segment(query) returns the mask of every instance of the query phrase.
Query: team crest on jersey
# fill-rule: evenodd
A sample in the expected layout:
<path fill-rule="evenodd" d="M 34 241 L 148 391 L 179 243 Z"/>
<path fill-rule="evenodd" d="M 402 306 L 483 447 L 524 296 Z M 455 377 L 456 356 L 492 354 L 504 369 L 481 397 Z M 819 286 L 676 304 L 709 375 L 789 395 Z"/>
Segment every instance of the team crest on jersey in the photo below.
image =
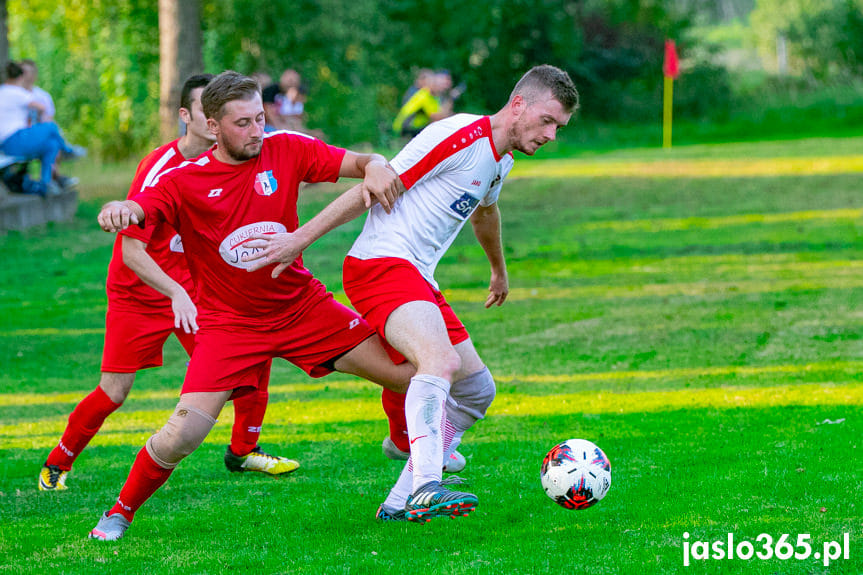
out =
<path fill-rule="evenodd" d="M 276 192 L 278 188 L 278 184 L 276 179 L 273 175 L 272 170 L 262 172 L 258 173 L 255 177 L 254 189 L 258 195 L 269 196 Z"/>
<path fill-rule="evenodd" d="M 468 193 L 465 193 L 449 206 L 453 210 L 463 218 L 467 218 L 479 202 L 479 200 Z"/>
<path fill-rule="evenodd" d="M 251 248 L 244 245 L 255 234 L 271 234 L 287 232 L 286 226 L 278 222 L 264 221 L 245 225 L 237 229 L 224 238 L 219 247 L 219 252 L 224 261 L 230 265 L 242 269 L 247 269 L 258 262 L 243 262 L 243 256 L 250 255 L 258 252 L 262 248 Z"/>
<path fill-rule="evenodd" d="M 184 250 L 181 236 L 178 233 L 171 238 L 169 245 L 169 251 L 177 253 L 184 253 Z"/>

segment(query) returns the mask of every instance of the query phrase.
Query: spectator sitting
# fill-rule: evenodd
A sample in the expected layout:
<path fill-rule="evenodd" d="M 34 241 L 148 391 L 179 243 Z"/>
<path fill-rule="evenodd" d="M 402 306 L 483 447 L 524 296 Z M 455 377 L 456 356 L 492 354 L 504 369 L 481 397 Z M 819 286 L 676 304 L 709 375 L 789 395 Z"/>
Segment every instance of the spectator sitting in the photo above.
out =
<path fill-rule="evenodd" d="M 23 77 L 22 86 L 33 94 L 35 100 L 44 106 L 44 110 L 40 111 L 34 109 L 31 116 L 31 124 L 54 121 L 55 113 L 55 106 L 51 95 L 43 89 L 35 85 L 38 78 L 38 69 L 34 61 L 30 59 L 23 59 L 19 63 L 24 72 Z"/>
<path fill-rule="evenodd" d="M 52 180 L 52 175 L 55 162 L 61 152 L 70 157 L 79 157 L 87 154 L 83 148 L 69 145 L 63 138 L 55 122 L 44 122 L 29 126 L 29 110 L 36 110 L 42 113 L 46 110 L 44 104 L 38 102 L 33 94 L 24 87 L 24 71 L 21 65 L 15 62 L 9 62 L 6 67 L 6 82 L 0 86 L 0 151 L 8 155 L 28 159 L 39 159 L 41 163 L 40 178 L 39 182 L 30 182 L 25 191 L 42 195 L 55 195 L 61 192 L 60 186 Z"/>
<path fill-rule="evenodd" d="M 278 84 L 272 84 L 263 90 L 262 97 L 266 120 L 265 131 L 285 130 L 300 131 L 305 98 L 299 73 L 291 69 L 283 71 Z"/>
<path fill-rule="evenodd" d="M 266 120 L 265 131 L 286 130 L 310 135 L 319 139 L 325 139 L 325 135 L 321 130 L 308 128 L 305 124 L 305 105 L 307 100 L 308 90 L 296 71 L 289 69 L 282 74 L 279 84 L 272 84 L 263 90 L 262 97 Z"/>
<path fill-rule="evenodd" d="M 29 59 L 23 59 L 19 63 L 24 71 L 22 86 L 33 94 L 35 100 L 44 106 L 44 111 L 40 111 L 32 109 L 30 115 L 30 125 L 46 122 L 53 122 L 55 115 L 55 106 L 52 98 L 50 94 L 35 84 L 38 78 L 38 69 L 34 61 Z M 58 170 L 59 160 L 55 165 L 53 171 L 53 179 L 64 189 L 69 189 L 74 187 L 78 182 L 77 178 L 61 175 Z"/>
<path fill-rule="evenodd" d="M 425 86 L 417 90 L 401 108 L 393 123 L 393 128 L 396 133 L 410 138 L 415 136 L 430 123 L 452 115 L 453 111 L 453 101 L 450 99 L 442 100 L 452 86 L 452 80 L 449 72 L 435 72 Z"/>

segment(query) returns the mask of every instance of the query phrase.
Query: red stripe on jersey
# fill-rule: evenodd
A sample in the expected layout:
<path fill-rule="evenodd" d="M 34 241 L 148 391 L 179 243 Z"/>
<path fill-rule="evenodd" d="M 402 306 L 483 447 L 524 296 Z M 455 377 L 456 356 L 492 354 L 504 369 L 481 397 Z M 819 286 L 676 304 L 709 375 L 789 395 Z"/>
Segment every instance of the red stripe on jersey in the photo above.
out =
<path fill-rule="evenodd" d="M 496 161 L 500 161 L 501 157 L 495 148 L 491 135 L 491 128 L 489 116 L 485 116 L 456 131 L 441 142 L 410 168 L 399 176 L 407 190 L 440 163 L 456 153 L 472 145 L 481 139 L 487 137 Z"/>

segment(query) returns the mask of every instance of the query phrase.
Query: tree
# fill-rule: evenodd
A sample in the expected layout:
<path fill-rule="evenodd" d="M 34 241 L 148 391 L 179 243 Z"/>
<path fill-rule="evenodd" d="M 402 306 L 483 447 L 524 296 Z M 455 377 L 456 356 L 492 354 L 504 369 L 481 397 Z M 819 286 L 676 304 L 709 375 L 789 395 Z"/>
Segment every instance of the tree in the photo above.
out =
<path fill-rule="evenodd" d="M 5 66 L 8 61 L 9 57 L 8 26 L 7 28 L 8 15 L 6 1 L 7 0 L 0 0 L 0 70 L 5 70 Z"/>
<path fill-rule="evenodd" d="M 759 48 L 766 63 L 779 61 L 777 46 L 787 50 L 788 69 L 793 74 L 817 80 L 827 80 L 859 76 L 863 70 L 863 40 L 860 35 L 863 30 L 863 0 L 758 0 L 750 19 L 752 30 L 759 43 Z"/>
<path fill-rule="evenodd" d="M 201 0 L 159 0 L 160 88 L 160 136 L 162 143 L 175 139 L 178 133 L 177 120 L 177 112 L 182 84 L 188 76 L 203 72 L 202 34 L 201 29 Z"/>

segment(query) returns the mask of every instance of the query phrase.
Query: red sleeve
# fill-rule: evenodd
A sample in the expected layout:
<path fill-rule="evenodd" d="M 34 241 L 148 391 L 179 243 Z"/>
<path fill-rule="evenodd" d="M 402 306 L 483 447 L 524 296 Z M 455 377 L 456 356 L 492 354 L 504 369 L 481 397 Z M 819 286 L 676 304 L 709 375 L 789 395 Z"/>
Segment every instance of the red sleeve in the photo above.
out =
<path fill-rule="evenodd" d="M 141 190 L 148 171 L 152 163 L 151 159 L 155 151 L 142 159 L 138 166 L 134 177 L 127 194 L 126 199 L 133 199 Z M 119 235 L 124 235 L 141 241 L 146 244 L 149 244 L 156 225 L 146 225 L 145 227 L 135 226 L 131 226 L 125 230 L 121 231 Z"/>
<path fill-rule="evenodd" d="M 334 182 L 338 180 L 340 168 L 346 151 L 345 149 L 329 145 L 317 139 L 297 136 L 297 140 L 304 148 L 303 160 L 304 159 L 303 181 L 310 182 Z"/>
<path fill-rule="evenodd" d="M 146 187 L 131 199 L 140 205 L 144 212 L 146 225 L 144 231 L 164 222 L 177 229 L 178 225 L 178 215 L 180 203 L 180 199 L 177 186 L 172 179 L 158 181 L 157 185 Z"/>
<path fill-rule="evenodd" d="M 126 199 L 133 199 L 142 191 L 154 182 L 154 177 L 165 170 L 175 167 L 184 160 L 177 146 L 177 140 L 159 147 L 155 149 L 142 159 L 138 166 L 127 195 Z M 155 218 L 144 227 L 132 226 L 120 233 L 149 244 L 155 231 Z"/>

